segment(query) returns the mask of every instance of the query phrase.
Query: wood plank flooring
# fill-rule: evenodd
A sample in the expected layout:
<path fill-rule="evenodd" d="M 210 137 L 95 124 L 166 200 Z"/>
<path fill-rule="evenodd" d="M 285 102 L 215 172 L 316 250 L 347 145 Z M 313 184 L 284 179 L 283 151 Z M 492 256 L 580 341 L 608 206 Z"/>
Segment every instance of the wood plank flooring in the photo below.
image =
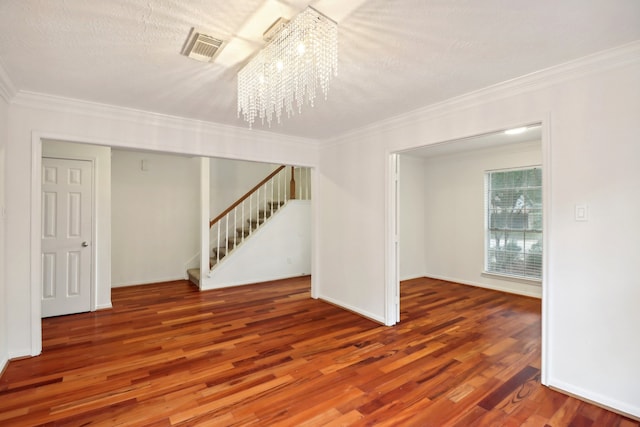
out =
<path fill-rule="evenodd" d="M 43 353 L 40 357 L 11 361 L 0 381 L 0 426 L 58 425 L 63 426 L 170 426 L 181 425 L 232 426 L 238 425 L 283 426 L 638 426 L 634 421 L 540 386 L 540 301 L 431 279 L 418 279 L 402 283 L 402 321 L 396 327 L 385 327 L 309 296 L 310 281 L 308 277 L 200 293 L 186 281 L 113 289 L 113 309 L 43 320 Z"/>

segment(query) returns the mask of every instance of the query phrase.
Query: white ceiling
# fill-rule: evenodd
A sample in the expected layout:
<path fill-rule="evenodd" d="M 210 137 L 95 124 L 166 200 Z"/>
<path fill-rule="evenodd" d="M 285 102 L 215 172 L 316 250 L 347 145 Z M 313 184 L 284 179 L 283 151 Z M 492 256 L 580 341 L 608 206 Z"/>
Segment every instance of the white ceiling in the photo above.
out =
<path fill-rule="evenodd" d="M 540 124 L 525 126 L 526 131 L 516 134 L 508 134 L 503 131 L 496 132 L 433 144 L 409 150 L 401 153 L 415 157 L 429 158 L 473 152 L 479 150 L 523 143 L 534 142 L 542 143 L 542 129 Z"/>
<path fill-rule="evenodd" d="M 243 127 L 245 123 L 237 117 L 236 76 L 246 57 L 261 46 L 248 33 L 277 18 L 272 13 L 290 15 L 310 4 L 339 22 L 339 71 L 330 88 L 329 99 L 317 99 L 315 107 L 304 106 L 302 113 L 271 127 L 271 131 L 314 138 L 327 138 L 396 115 L 593 53 L 640 39 L 640 0 L 317 0 L 312 2 L 297 0 L 120 0 L 98 1 L 74 0 L 0 0 L 0 61 L 16 89 L 63 96 Z M 191 26 L 232 42 L 215 63 L 201 63 L 179 55 Z"/>

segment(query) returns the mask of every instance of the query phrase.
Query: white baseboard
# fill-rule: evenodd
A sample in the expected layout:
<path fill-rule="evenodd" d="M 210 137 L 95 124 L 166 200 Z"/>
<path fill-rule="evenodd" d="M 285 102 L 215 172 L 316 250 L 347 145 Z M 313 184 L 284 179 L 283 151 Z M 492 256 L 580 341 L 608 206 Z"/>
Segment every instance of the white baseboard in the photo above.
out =
<path fill-rule="evenodd" d="M 186 280 L 183 275 L 180 276 L 174 276 L 166 278 L 154 278 L 143 281 L 128 282 L 114 283 L 111 284 L 111 288 L 143 285 L 167 282 L 182 280 Z"/>
<path fill-rule="evenodd" d="M 426 276 L 423 274 L 416 274 L 414 275 L 409 275 L 401 277 L 400 278 L 399 280 L 402 281 L 412 280 L 415 279 L 423 278 Z"/>
<path fill-rule="evenodd" d="M 97 305 L 95 309 L 96 311 L 101 310 L 109 309 L 113 308 L 111 303 L 107 303 L 109 304 L 105 304 Z"/>
<path fill-rule="evenodd" d="M 30 348 L 25 348 L 15 351 L 10 351 L 7 356 L 8 361 L 9 360 L 17 358 L 30 357 L 36 356 L 39 354 L 32 354 L 32 349 Z"/>
<path fill-rule="evenodd" d="M 4 356 L 1 358 L 0 359 L 0 379 L 2 375 L 8 364 L 8 357 Z"/>
<path fill-rule="evenodd" d="M 364 317 L 384 325 L 386 320 L 382 317 L 377 315 L 358 308 L 332 298 L 321 295 L 319 295 L 319 299 L 323 300 L 331 304 L 347 310 Z"/>
<path fill-rule="evenodd" d="M 507 286 L 493 285 L 454 278 L 450 277 L 434 275 L 429 274 L 424 277 L 453 282 L 462 284 L 472 286 L 515 294 L 530 297 L 538 298 L 538 299 L 542 298 L 542 288 L 537 292 L 529 292 L 525 290 L 517 289 Z"/>
<path fill-rule="evenodd" d="M 219 289 L 238 286 L 251 285 L 279 280 L 284 280 L 288 279 L 301 277 L 305 277 L 310 275 L 310 273 L 302 273 L 293 275 L 289 274 L 280 276 L 266 276 L 258 281 L 254 281 L 246 282 L 247 281 L 227 282 L 222 284 L 218 283 L 209 284 L 208 282 L 211 282 L 210 278 L 205 278 L 204 280 L 200 279 L 200 290 L 204 291 L 208 290 Z"/>
<path fill-rule="evenodd" d="M 640 421 L 640 407 L 634 404 L 627 402 L 623 402 L 591 391 L 553 378 L 551 378 L 549 382 L 549 387 L 566 394 L 570 395 L 579 399 L 596 405 L 630 418 Z"/>

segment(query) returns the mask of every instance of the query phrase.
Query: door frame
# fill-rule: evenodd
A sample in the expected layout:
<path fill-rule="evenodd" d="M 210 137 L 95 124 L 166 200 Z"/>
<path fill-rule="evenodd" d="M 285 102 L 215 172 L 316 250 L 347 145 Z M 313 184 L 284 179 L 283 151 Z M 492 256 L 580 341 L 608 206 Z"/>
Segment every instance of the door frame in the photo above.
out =
<path fill-rule="evenodd" d="M 42 175 L 43 142 L 50 140 L 55 141 L 77 143 L 87 143 L 75 138 L 45 135 L 34 132 L 32 136 L 31 181 L 31 202 L 30 235 L 31 239 L 30 246 L 30 278 L 31 300 L 31 355 L 35 356 L 42 352 L 42 309 L 41 305 L 42 295 L 41 283 L 42 277 L 41 255 L 42 251 L 41 237 L 42 233 L 42 187 L 41 183 Z M 91 236 L 92 242 L 91 246 L 90 303 L 90 310 L 94 312 L 97 308 L 96 298 L 97 292 L 97 253 L 96 248 L 99 242 L 96 217 L 97 211 L 96 176 L 97 178 L 96 158 L 88 155 L 67 155 L 49 154 L 44 157 L 61 158 L 73 160 L 82 160 L 91 162 L 92 172 L 91 195 Z"/>
<path fill-rule="evenodd" d="M 549 266 L 552 259 L 551 236 L 551 190 L 552 186 L 551 173 L 551 136 L 550 132 L 551 120 L 550 112 L 540 117 L 536 117 L 516 123 L 507 123 L 498 129 L 491 131 L 483 130 L 476 133 L 478 135 L 514 128 L 520 126 L 524 123 L 540 123 L 541 129 L 542 172 L 543 176 L 543 258 L 541 312 L 541 383 L 548 386 L 551 366 L 549 358 L 550 326 L 550 305 L 548 288 L 549 284 Z M 400 321 L 400 279 L 399 275 L 401 243 L 399 233 L 400 208 L 399 195 L 400 178 L 399 173 L 398 156 L 404 152 L 429 144 L 419 144 L 399 150 L 386 150 L 386 221 L 385 254 L 386 277 L 385 290 L 385 324 L 394 325 Z M 475 135 L 455 136 L 440 142 L 453 141 Z"/>

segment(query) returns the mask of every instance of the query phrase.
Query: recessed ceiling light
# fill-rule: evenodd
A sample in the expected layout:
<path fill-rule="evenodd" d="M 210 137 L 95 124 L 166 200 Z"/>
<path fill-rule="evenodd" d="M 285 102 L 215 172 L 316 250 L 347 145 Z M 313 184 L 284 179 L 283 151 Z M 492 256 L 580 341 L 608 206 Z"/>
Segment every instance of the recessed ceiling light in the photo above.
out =
<path fill-rule="evenodd" d="M 518 127 L 520 128 L 515 128 L 507 130 L 504 131 L 505 134 L 510 135 L 514 135 L 523 133 L 528 130 L 528 127 Z"/>

